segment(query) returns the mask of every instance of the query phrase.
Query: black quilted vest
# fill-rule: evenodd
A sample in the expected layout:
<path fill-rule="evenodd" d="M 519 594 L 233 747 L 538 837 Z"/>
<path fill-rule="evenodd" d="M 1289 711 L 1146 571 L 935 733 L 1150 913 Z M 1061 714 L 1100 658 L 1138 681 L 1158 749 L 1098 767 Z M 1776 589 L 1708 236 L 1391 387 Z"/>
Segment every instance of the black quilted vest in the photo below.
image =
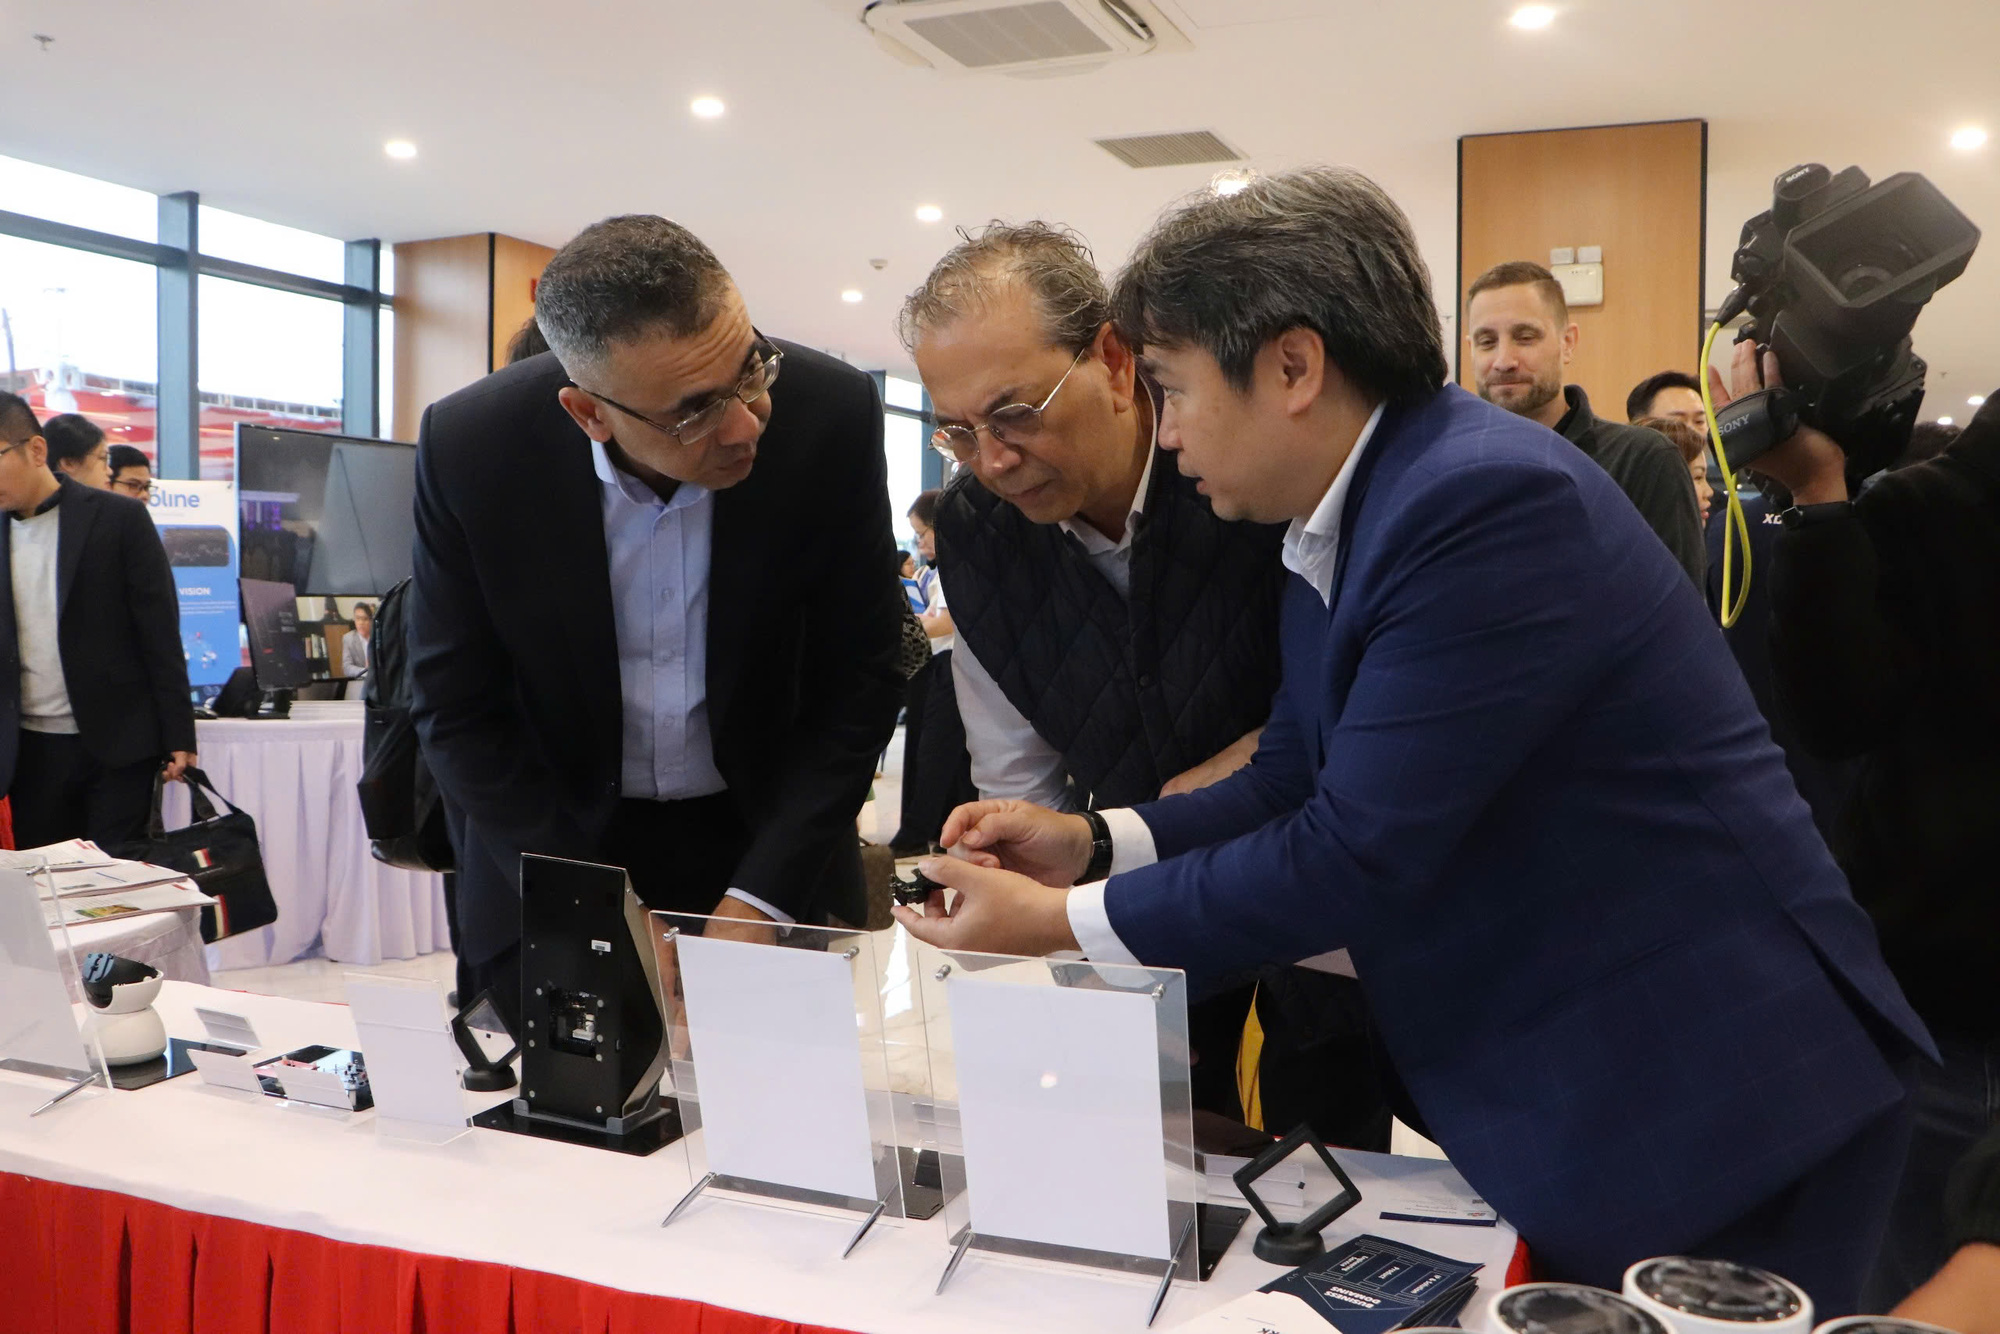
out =
<path fill-rule="evenodd" d="M 1285 572 L 1279 560 L 1284 527 L 1220 521 L 1165 452 L 1156 449 L 1146 504 L 1132 536 L 1129 606 L 1061 526 L 1035 524 L 964 472 L 945 489 L 936 516 L 938 562 L 946 580 L 956 633 L 1041 737 L 1061 753 L 1079 799 L 1101 809 L 1153 800 L 1166 780 L 1206 760 L 1266 720 L 1280 672 L 1278 617 Z"/>

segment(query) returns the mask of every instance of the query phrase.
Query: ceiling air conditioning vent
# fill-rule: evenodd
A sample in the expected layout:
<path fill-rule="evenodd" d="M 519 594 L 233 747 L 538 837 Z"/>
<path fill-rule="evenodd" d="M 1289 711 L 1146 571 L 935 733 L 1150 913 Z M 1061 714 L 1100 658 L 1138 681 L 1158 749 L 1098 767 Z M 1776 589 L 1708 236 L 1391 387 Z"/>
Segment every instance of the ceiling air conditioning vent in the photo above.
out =
<path fill-rule="evenodd" d="M 1209 130 L 1147 135 L 1095 140 L 1098 145 L 1131 168 L 1142 168 L 1203 164 L 1244 160 L 1242 156 Z"/>
<path fill-rule="evenodd" d="M 862 20 L 894 54 L 911 56 L 934 67 L 951 71 L 1037 76 L 1084 71 L 1118 59 L 1164 49 L 1188 50 L 1186 39 L 1146 0 L 877 0 L 863 9 Z"/>

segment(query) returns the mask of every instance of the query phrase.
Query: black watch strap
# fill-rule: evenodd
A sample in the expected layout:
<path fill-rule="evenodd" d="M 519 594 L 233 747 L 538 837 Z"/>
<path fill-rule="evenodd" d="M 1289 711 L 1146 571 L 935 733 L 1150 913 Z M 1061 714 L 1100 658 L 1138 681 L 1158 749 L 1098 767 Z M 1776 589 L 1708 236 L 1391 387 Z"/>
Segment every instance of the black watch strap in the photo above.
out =
<path fill-rule="evenodd" d="M 1853 514 L 1853 504 L 1849 499 L 1800 506 L 1794 505 L 1780 512 L 1779 520 L 1787 529 L 1796 529 L 1847 518 Z"/>
<path fill-rule="evenodd" d="M 1092 810 L 1085 810 L 1080 813 L 1090 827 L 1092 838 L 1090 858 L 1078 883 L 1088 884 L 1103 880 L 1109 876 L 1113 857 L 1112 839 L 1108 824 L 1100 813 Z"/>

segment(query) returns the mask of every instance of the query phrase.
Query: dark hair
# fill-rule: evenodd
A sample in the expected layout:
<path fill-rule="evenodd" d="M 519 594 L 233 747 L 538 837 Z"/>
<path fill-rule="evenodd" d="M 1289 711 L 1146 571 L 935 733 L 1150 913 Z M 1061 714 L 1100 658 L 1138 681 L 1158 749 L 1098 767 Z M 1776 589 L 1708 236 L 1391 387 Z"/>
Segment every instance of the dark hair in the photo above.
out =
<path fill-rule="evenodd" d="M 42 434 L 42 428 L 31 407 L 24 398 L 10 392 L 0 391 L 0 437 L 10 444 Z"/>
<path fill-rule="evenodd" d="M 1958 436 L 1961 429 L 1955 425 L 1946 426 L 1936 422 L 1920 422 L 1912 428 L 1909 442 L 1890 465 L 1890 471 L 1937 458 Z"/>
<path fill-rule="evenodd" d="M 542 334 L 535 318 L 531 316 L 512 336 L 506 349 L 505 364 L 510 366 L 528 358 L 549 350 L 549 343 Z"/>
<path fill-rule="evenodd" d="M 151 461 L 145 453 L 134 446 L 123 444 L 113 444 L 108 451 L 111 472 L 114 480 L 121 471 L 129 468 L 142 467 L 151 472 Z"/>
<path fill-rule="evenodd" d="M 42 433 L 48 445 L 48 462 L 52 469 L 63 463 L 80 463 L 106 438 L 103 429 L 80 414 L 64 413 L 47 419 L 42 426 Z"/>
<path fill-rule="evenodd" d="M 1703 434 L 1685 422 L 1675 418 L 1655 417 L 1644 417 L 1632 422 L 1636 426 L 1650 429 L 1664 436 L 1678 448 L 1685 464 L 1691 465 L 1706 454 L 1709 442 Z"/>
<path fill-rule="evenodd" d="M 601 359 L 610 344 L 660 330 L 678 339 L 700 332 L 715 319 L 729 275 L 708 247 L 683 226 L 654 215 L 624 215 L 603 220 L 579 233 L 550 260 L 537 283 L 535 321 L 566 370 L 573 374 Z"/>
<path fill-rule="evenodd" d="M 961 242 L 937 262 L 921 286 L 906 299 L 898 319 L 898 333 L 906 349 L 913 350 L 920 334 L 977 310 L 1000 288 L 1019 282 L 1034 299 L 1049 345 L 1073 351 L 1089 346 L 1110 316 L 1108 291 L 1087 243 L 1072 229 L 1041 221 L 1012 224 L 994 221 L 976 233 L 961 230 Z"/>
<path fill-rule="evenodd" d="M 356 604 L 350 617 L 366 612 L 372 621 L 375 616 L 375 607 L 370 602 L 362 601 Z"/>
<path fill-rule="evenodd" d="M 1567 324 L 1569 317 L 1567 302 L 1560 284 L 1548 269 L 1531 261 L 1508 261 L 1494 266 L 1478 277 L 1468 289 L 1466 298 L 1468 307 L 1474 298 L 1485 291 L 1523 285 L 1531 285 L 1538 289 L 1554 310 L 1559 327 Z"/>
<path fill-rule="evenodd" d="M 1199 192 L 1163 216 L 1146 236 L 1118 280 L 1113 298 L 1114 318 L 1133 345 L 1191 345 L 1209 352 L 1238 391 L 1247 388 L 1255 358 L 1268 341 L 1296 327 L 1318 333 L 1330 361 L 1362 392 L 1386 399 L 1414 399 L 1432 394 L 1449 378 L 1440 323 L 1425 266 L 1406 216 L 1376 183 L 1347 168 L 1314 167 L 1256 178 L 1234 195 Z"/>
<path fill-rule="evenodd" d="M 1683 388 L 1701 394 L 1700 382 L 1692 375 L 1678 370 L 1665 370 L 1648 377 L 1635 386 L 1626 400 L 1627 422 L 1634 422 L 1648 414 L 1654 399 L 1664 390 L 1670 388 Z"/>
<path fill-rule="evenodd" d="M 930 527 L 934 527 L 936 513 L 941 494 L 941 489 L 929 489 L 920 493 L 910 507 L 907 513 L 908 517 L 913 517 Z"/>

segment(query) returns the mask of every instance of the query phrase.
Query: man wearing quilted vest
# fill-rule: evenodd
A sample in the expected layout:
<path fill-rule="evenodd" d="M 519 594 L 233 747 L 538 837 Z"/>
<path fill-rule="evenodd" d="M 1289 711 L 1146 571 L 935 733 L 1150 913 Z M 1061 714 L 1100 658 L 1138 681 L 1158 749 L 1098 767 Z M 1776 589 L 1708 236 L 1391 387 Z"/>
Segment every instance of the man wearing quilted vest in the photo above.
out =
<path fill-rule="evenodd" d="M 899 326 L 936 408 L 934 447 L 957 466 L 936 513 L 937 563 L 958 628 L 952 672 L 976 786 L 984 798 L 1012 797 L 1079 812 L 1198 789 L 1249 762 L 1279 677 L 1280 526 L 1224 522 L 1153 440 L 1160 391 L 1137 372 L 1135 355 L 1110 322 L 1108 292 L 1084 242 L 1069 229 L 1034 222 L 990 226 L 950 251 L 906 302 Z M 1291 967 L 1267 970 L 1190 1009 L 1196 1107 L 1280 1133 L 1307 1119 L 1330 1142 L 1386 1149 L 1389 1118 L 1377 1085 L 1365 1006 L 1351 978 Z M 1254 995 L 1258 1023 L 1238 1054 Z"/>

